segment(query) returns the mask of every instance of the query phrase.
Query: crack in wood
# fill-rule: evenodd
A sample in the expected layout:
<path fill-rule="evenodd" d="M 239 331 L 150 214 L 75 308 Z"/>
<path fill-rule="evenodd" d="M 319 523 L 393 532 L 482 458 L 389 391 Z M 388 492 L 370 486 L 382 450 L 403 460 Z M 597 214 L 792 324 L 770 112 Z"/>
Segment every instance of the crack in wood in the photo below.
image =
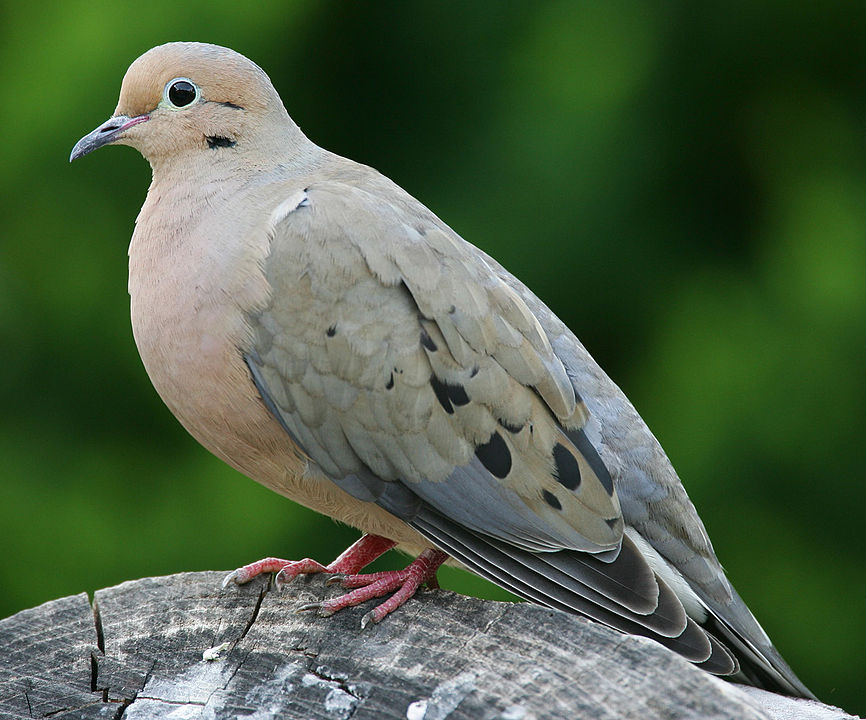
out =
<path fill-rule="evenodd" d="M 105 657 L 105 641 L 103 624 L 98 604 L 94 596 L 91 602 L 91 607 L 96 635 L 97 647 Z M 99 667 L 99 659 L 95 653 L 91 652 L 91 691 L 96 693 L 99 689 L 98 685 Z M 102 702 L 108 702 L 109 698 L 109 688 L 107 687 L 102 689 Z"/>
<path fill-rule="evenodd" d="M 227 681 L 223 684 L 222 689 L 224 691 L 228 689 L 235 677 L 244 665 L 249 657 L 252 650 L 248 650 L 241 658 L 237 664 L 233 669 Z M 215 692 L 217 691 L 216 687 L 214 691 Z M 211 697 L 214 695 L 211 692 Z"/>
<path fill-rule="evenodd" d="M 97 706 L 101 706 L 103 702 L 97 701 L 92 703 L 88 703 L 84 705 L 79 705 L 72 707 L 66 707 L 58 708 L 41 716 L 43 718 L 49 718 L 54 717 L 62 713 L 63 714 L 82 711 L 86 708 Z"/>
<path fill-rule="evenodd" d="M 105 654 L 105 644 L 104 629 L 98 604 L 95 597 L 91 604 L 94 620 L 97 639 L 97 646 L 102 653 Z"/>
<path fill-rule="evenodd" d="M 506 605 L 503 605 L 499 612 L 488 620 L 485 624 L 483 628 L 475 628 L 462 644 L 462 648 L 468 648 L 477 638 L 488 634 L 492 627 L 501 621 L 504 616 L 508 613 L 510 606 Z"/>
<path fill-rule="evenodd" d="M 127 708 L 134 702 L 134 698 L 132 699 L 126 699 L 121 702 L 117 710 L 113 715 L 112 720 L 121 720 Z"/>
<path fill-rule="evenodd" d="M 364 703 L 370 693 L 370 686 L 362 687 L 367 683 L 349 683 L 349 674 L 340 672 L 336 672 L 326 665 L 314 665 L 316 657 L 310 657 L 307 667 L 307 675 L 301 682 L 307 684 L 307 677 L 315 678 L 312 684 L 320 684 L 329 690 L 324 700 L 326 712 L 335 713 L 342 720 L 350 720 Z"/>
<path fill-rule="evenodd" d="M 140 694 L 136 696 L 135 701 L 142 701 L 146 700 L 156 702 L 167 705 L 188 706 L 206 707 L 207 702 L 191 700 L 171 700 L 154 696 L 142 695 Z"/>
<path fill-rule="evenodd" d="M 330 668 L 324 665 L 313 667 L 313 657 L 307 669 L 311 674 L 325 682 L 334 685 L 359 701 L 366 699 L 368 693 L 359 692 L 360 688 L 357 684 L 348 684 L 349 677 L 347 673 L 333 673 Z"/>
<path fill-rule="evenodd" d="M 150 666 L 143 680 L 141 687 L 142 691 L 145 688 L 153 676 L 154 671 L 158 662 L 158 659 L 154 659 Z M 136 699 L 138 695 L 136 692 L 136 697 L 132 699 Z"/>
<path fill-rule="evenodd" d="M 250 618 L 246 626 L 239 637 L 237 643 L 245 637 L 257 619 L 265 597 L 269 591 L 269 585 L 265 585 L 260 592 L 259 597 L 254 607 Z"/>

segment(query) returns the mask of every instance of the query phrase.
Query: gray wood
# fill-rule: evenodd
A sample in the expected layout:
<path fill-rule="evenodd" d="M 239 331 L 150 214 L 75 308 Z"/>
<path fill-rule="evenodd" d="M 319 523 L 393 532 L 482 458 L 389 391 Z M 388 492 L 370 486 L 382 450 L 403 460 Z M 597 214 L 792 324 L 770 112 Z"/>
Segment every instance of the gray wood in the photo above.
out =
<path fill-rule="evenodd" d="M 820 720 L 853 717 L 833 708 L 734 685 L 708 675 L 652 641 L 624 635 L 593 622 L 528 604 L 495 603 L 442 591 L 424 592 L 382 623 L 362 631 L 358 624 L 367 607 L 352 608 L 327 619 L 294 612 L 300 605 L 340 591 L 325 587 L 323 577 L 298 580 L 281 594 L 270 589 L 265 579 L 221 591 L 222 573 L 209 572 L 141 579 L 96 592 L 92 606 L 85 594 L 59 599 L 0 621 L 0 718 L 204 718 L 401 719 L 418 720 L 540 720 L 548 718 L 608 719 L 737 718 L 744 720 L 792 717 Z M 219 660 L 203 661 L 204 650 L 228 643 Z"/>

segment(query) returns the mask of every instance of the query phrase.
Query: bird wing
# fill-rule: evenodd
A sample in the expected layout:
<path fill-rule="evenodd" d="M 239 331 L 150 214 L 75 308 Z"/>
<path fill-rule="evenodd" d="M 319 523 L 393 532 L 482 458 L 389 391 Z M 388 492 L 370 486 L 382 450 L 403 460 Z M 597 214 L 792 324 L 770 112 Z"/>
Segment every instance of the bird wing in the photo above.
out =
<path fill-rule="evenodd" d="M 660 558 L 672 571 L 687 583 L 700 607 L 690 609 L 714 643 L 719 637 L 741 662 L 743 673 L 753 684 L 808 698 L 814 697 L 786 663 L 752 613 L 729 582 L 715 554 L 703 524 L 663 449 L 628 399 L 598 365 L 567 326 L 530 290 L 486 253 L 483 258 L 503 281 L 508 283 L 536 316 L 557 355 L 562 361 L 575 388 L 583 388 L 589 415 L 585 430 L 614 476 L 626 526 L 632 527 Z"/>
<path fill-rule="evenodd" d="M 395 185 L 367 187 L 329 180 L 292 193 L 270 216 L 271 253 L 263 269 L 272 289 L 270 304 L 250 316 L 254 343 L 245 357 L 264 401 L 290 435 L 329 478 L 354 497 L 379 504 L 476 572 L 534 601 L 588 615 L 627 632 L 650 635 L 716 672 L 734 672 L 737 662 L 689 619 L 672 589 L 650 568 L 639 548 L 626 536 L 618 494 L 606 465 L 584 430 L 589 414 L 551 340 L 523 298 L 490 266 L 485 257 Z"/>

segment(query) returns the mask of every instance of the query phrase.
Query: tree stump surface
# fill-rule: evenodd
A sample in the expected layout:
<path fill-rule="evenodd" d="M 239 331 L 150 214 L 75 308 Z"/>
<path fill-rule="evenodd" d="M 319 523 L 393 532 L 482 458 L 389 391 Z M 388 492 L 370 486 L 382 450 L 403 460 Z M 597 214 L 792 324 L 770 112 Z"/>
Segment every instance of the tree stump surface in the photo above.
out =
<path fill-rule="evenodd" d="M 0 718 L 104 719 L 217 719 L 227 718 L 329 720 L 399 718 L 403 720 L 536 720 L 559 718 L 600 720 L 698 718 L 834 720 L 853 717 L 832 707 L 740 686 L 715 678 L 650 640 L 625 635 L 588 620 L 532 605 L 485 601 L 444 591 L 423 592 L 381 623 L 361 630 L 360 619 L 369 606 L 347 609 L 328 619 L 294 611 L 302 604 L 340 593 L 338 588 L 326 587 L 322 575 L 296 581 L 280 594 L 269 587 L 266 577 L 242 587 L 219 588 L 224 572 L 197 572 L 131 581 L 95 592 L 92 603 L 85 593 L 52 601 L 0 621 Z M 207 651 L 225 644 L 217 659 L 204 659 Z"/>

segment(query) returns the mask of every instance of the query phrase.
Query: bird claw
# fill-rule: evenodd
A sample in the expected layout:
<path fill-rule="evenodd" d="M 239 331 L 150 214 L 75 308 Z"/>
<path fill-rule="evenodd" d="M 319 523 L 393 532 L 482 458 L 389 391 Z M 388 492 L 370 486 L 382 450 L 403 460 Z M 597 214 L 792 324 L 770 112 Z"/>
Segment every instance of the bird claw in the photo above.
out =
<path fill-rule="evenodd" d="M 320 617 L 328 617 L 334 614 L 336 610 L 329 607 L 327 602 L 321 601 L 323 602 L 315 602 L 304 604 L 295 610 L 296 614 L 313 611 Z"/>
<path fill-rule="evenodd" d="M 358 605 L 369 600 L 382 597 L 390 592 L 394 594 L 361 617 L 361 629 L 367 628 L 371 623 L 377 623 L 412 597 L 423 584 L 435 581 L 435 572 L 447 556 L 441 551 L 428 549 L 403 570 L 363 574 L 336 574 L 327 580 L 327 585 L 340 583 L 346 588 L 353 588 L 350 592 L 331 599 L 302 606 L 298 611 L 316 610 L 319 616 L 324 617 L 330 616 L 342 609 Z"/>
<path fill-rule="evenodd" d="M 277 591 L 281 592 L 284 588 L 293 582 L 299 574 L 290 574 L 286 571 L 286 567 L 277 572 L 274 578 L 274 585 Z"/>
<path fill-rule="evenodd" d="M 328 601 L 323 601 L 307 603 L 299 607 L 295 611 L 296 615 L 306 612 L 315 612 L 316 615 L 323 618 L 330 617 L 340 610 L 361 603 L 362 599 L 349 598 L 350 594 L 340 596 Z M 380 611 L 381 605 L 364 614 L 360 622 L 361 630 L 365 629 L 371 622 L 375 624 L 388 613 Z M 377 617 L 380 613 L 382 617 Z"/>
<path fill-rule="evenodd" d="M 308 558 L 296 562 L 275 558 L 267 558 L 238 569 L 228 574 L 223 581 L 223 589 L 232 583 L 243 584 L 261 574 L 275 573 L 275 587 L 280 590 L 301 574 L 326 573 L 331 576 L 325 581 L 327 585 L 341 584 L 352 591 L 334 598 L 303 605 L 296 612 L 315 611 L 319 617 L 328 617 L 344 608 L 354 606 L 375 598 L 380 598 L 389 593 L 393 594 L 362 617 L 361 624 L 362 629 L 381 620 L 412 597 L 423 584 L 435 585 L 436 571 L 448 556 L 444 552 L 430 548 L 426 550 L 403 570 L 380 572 L 368 574 L 356 574 L 358 569 L 386 550 L 393 546 L 394 542 L 377 536 L 366 535 L 330 565 L 326 566 Z"/>
<path fill-rule="evenodd" d="M 356 573 L 361 569 L 395 545 L 394 541 L 380 536 L 366 534 L 327 566 L 309 558 L 293 561 L 272 557 L 266 558 L 234 570 L 223 579 L 222 586 L 224 588 L 233 583 L 239 585 L 246 583 L 262 574 L 276 573 L 275 583 L 278 590 L 285 586 L 300 574 L 322 573 L 333 574 L 335 578 L 334 582 L 339 582 L 346 573 Z"/>
<path fill-rule="evenodd" d="M 223 579 L 222 587 L 225 588 L 232 583 L 239 585 L 247 583 L 259 575 L 271 573 L 276 573 L 275 582 L 276 589 L 280 590 L 297 576 L 303 574 L 330 572 L 328 567 L 308 558 L 296 561 L 291 561 L 278 558 L 266 558 L 234 570 Z"/>
<path fill-rule="evenodd" d="M 240 569 L 236 569 L 226 575 L 222 581 L 221 587 L 224 591 L 229 585 L 233 583 L 238 585 L 243 584 L 241 580 L 239 580 L 240 574 Z"/>

